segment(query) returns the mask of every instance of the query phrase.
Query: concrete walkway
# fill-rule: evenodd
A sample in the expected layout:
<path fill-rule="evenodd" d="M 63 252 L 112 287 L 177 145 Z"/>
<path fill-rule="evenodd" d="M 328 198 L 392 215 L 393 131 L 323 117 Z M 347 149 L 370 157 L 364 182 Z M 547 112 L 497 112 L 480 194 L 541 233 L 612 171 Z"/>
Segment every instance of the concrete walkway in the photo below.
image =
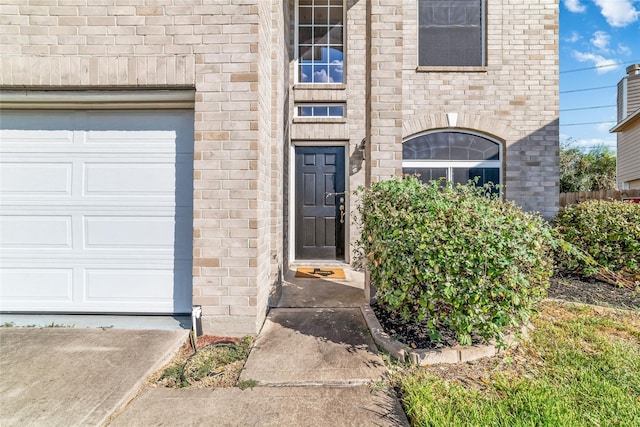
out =
<path fill-rule="evenodd" d="M 254 387 L 243 390 L 238 388 L 209 390 L 177 389 L 146 389 L 112 422 L 111 426 L 140 426 L 161 425 L 184 426 L 404 426 L 409 424 L 393 392 L 383 382 L 387 371 L 382 360 L 378 354 L 359 307 L 364 303 L 361 275 L 348 271 L 345 281 L 330 281 L 322 279 L 297 279 L 291 275 L 287 276 L 278 307 L 272 309 L 248 359 L 240 381 Z"/>
<path fill-rule="evenodd" d="M 66 319 L 77 327 L 0 327 L 0 426 L 188 426 L 408 426 L 405 415 L 393 392 L 385 384 L 386 368 L 377 351 L 360 309 L 364 303 L 362 275 L 348 271 L 346 280 L 300 279 L 287 275 L 277 307 L 272 309 L 249 357 L 241 377 L 242 384 L 253 387 L 209 390 L 152 388 L 141 388 L 148 376 L 165 364 L 187 338 L 188 330 L 125 330 L 109 325 L 99 328 L 78 327 L 79 317 Z M 60 317 L 46 324 L 59 325 Z"/>
<path fill-rule="evenodd" d="M 51 328 L 29 328 L 5 327 L 0 329 L 0 426 L 99 426 L 104 424 L 112 413 L 122 407 L 133 398 L 148 376 L 163 365 L 187 338 L 188 331 Z"/>

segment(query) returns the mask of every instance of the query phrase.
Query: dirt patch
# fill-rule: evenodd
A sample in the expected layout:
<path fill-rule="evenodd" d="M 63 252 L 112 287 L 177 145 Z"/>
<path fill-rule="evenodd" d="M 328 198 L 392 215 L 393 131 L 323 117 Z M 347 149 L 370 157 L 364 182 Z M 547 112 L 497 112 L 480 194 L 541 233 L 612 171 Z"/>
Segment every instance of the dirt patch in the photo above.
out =
<path fill-rule="evenodd" d="M 188 387 L 209 389 L 223 387 L 233 387 L 237 385 L 238 379 L 249 353 L 253 341 L 251 337 L 240 339 L 205 335 L 197 338 L 196 343 L 197 352 L 193 350 L 193 345 L 190 341 L 186 341 L 170 362 L 151 376 L 146 383 L 150 387 L 160 387 L 181 388 Z"/>

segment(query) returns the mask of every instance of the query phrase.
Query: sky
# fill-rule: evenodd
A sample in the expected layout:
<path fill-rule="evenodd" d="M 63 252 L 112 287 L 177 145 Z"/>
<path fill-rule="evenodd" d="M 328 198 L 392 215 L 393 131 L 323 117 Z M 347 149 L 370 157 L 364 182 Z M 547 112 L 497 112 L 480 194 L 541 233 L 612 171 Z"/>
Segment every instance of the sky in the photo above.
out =
<path fill-rule="evenodd" d="M 561 0 L 560 9 L 560 139 L 561 143 L 570 139 L 572 146 L 583 147 L 586 151 L 595 146 L 605 145 L 615 151 L 616 135 L 608 132 L 616 124 L 617 112 L 616 104 L 617 92 L 617 84 L 626 74 L 625 70 L 627 66 L 640 62 L 640 0 Z"/>

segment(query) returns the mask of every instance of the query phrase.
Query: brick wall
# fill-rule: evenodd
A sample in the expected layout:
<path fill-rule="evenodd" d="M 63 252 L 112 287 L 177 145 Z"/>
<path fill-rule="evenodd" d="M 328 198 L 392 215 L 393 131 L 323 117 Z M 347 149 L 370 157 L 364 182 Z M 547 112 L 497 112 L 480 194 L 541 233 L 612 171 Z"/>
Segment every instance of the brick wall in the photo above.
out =
<path fill-rule="evenodd" d="M 413 0 L 345 0 L 346 20 L 345 84 L 321 88 L 294 84 L 294 0 L 101 0 L 97 6 L 90 0 L 5 0 L 0 10 L 0 85 L 5 87 L 90 89 L 95 88 L 195 88 L 194 219 L 193 302 L 203 306 L 205 331 L 237 335 L 256 332 L 264 319 L 270 295 L 288 259 L 290 145 L 298 143 L 343 143 L 348 154 L 348 191 L 362 184 L 401 173 L 402 139 L 419 132 L 453 127 L 486 133 L 503 144 L 506 196 L 529 210 L 540 210 L 547 218 L 556 212 L 558 201 L 558 0 L 487 0 L 487 65 L 474 70 L 417 70 L 417 2 Z M 345 120 L 293 120 L 295 102 L 340 101 L 346 104 Z M 355 222 L 355 197 L 349 197 L 350 240 L 358 238 Z M 366 160 L 358 147 L 367 136 Z"/>
<path fill-rule="evenodd" d="M 403 4 L 404 27 L 403 34 L 402 118 L 404 123 L 403 138 L 422 131 L 451 127 L 450 120 L 457 115 L 455 127 L 482 132 L 502 142 L 505 155 L 503 166 L 507 198 L 515 201 L 526 210 L 537 211 L 548 218 L 557 212 L 559 195 L 558 144 L 558 0 L 537 0 L 526 2 L 515 0 L 499 1 L 487 0 L 487 14 L 486 67 L 470 72 L 462 68 L 452 72 L 444 70 L 417 71 L 417 1 L 405 0 Z M 389 55 L 387 61 L 394 59 Z"/>
<path fill-rule="evenodd" d="M 129 0 L 125 1 L 107 0 L 96 2 L 89 0 L 5 0 L 0 10 L 0 85 L 5 87 L 90 89 L 99 87 L 121 89 L 195 87 L 194 220 L 193 303 L 203 307 L 205 332 L 236 335 L 257 332 L 266 313 L 269 289 L 282 266 L 281 246 L 276 241 L 280 214 L 271 212 L 275 196 L 282 193 L 282 180 L 274 165 L 281 163 L 282 150 L 272 151 L 271 136 L 282 120 L 271 116 L 284 97 L 281 81 L 275 92 L 272 50 L 273 26 L 282 27 L 282 12 L 272 14 L 272 2 L 260 0 Z M 273 0 L 274 12 L 282 3 Z"/>

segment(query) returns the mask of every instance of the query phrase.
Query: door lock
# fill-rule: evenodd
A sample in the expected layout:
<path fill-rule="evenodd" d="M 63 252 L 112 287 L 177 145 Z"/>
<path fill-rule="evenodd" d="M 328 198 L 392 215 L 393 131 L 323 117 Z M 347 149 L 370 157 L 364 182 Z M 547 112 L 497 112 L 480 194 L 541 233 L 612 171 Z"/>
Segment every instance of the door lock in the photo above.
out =
<path fill-rule="evenodd" d="M 340 204 L 339 208 L 340 212 L 340 223 L 343 224 L 344 224 L 345 217 L 345 213 L 344 198 L 340 198 Z"/>

